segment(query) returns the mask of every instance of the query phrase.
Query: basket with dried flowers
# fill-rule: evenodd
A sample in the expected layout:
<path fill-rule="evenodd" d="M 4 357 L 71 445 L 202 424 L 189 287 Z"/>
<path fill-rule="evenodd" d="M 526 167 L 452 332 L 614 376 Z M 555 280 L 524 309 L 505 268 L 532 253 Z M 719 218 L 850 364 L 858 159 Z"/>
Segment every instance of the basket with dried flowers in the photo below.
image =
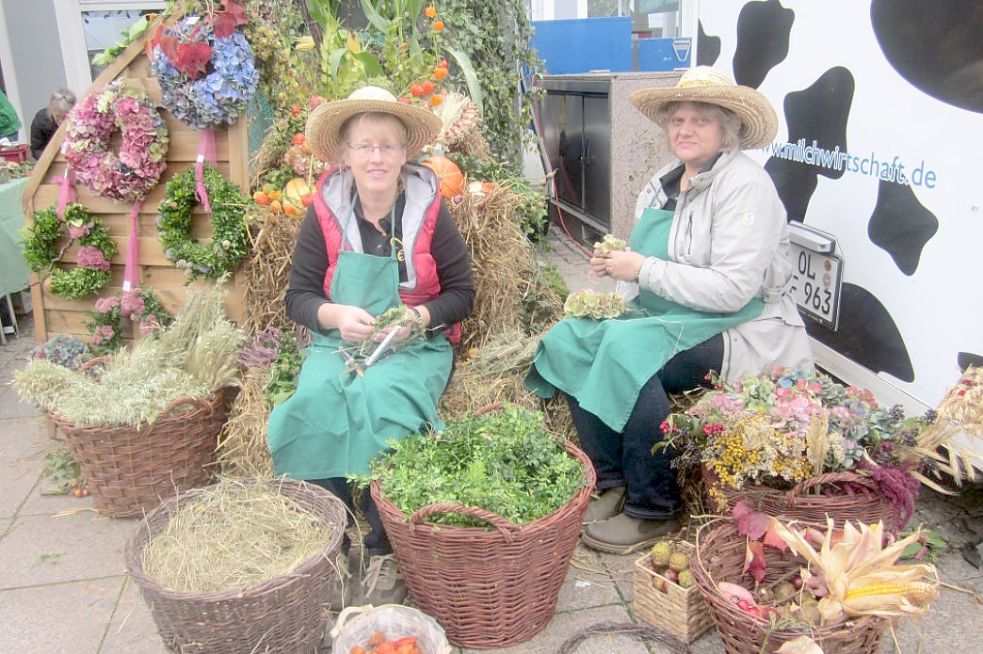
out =
<path fill-rule="evenodd" d="M 732 506 L 743 497 L 762 512 L 821 523 L 827 514 L 839 523 L 848 519 L 883 520 L 894 534 L 909 523 L 920 484 L 914 475 L 923 461 L 901 455 L 915 445 L 927 421 L 921 418 L 906 418 L 902 407 L 881 407 L 869 391 L 845 386 L 814 370 L 772 369 L 730 384 L 714 379 L 714 388 L 685 411 L 672 414 L 662 426 L 679 455 L 673 463 L 678 467 L 701 466 L 715 510 Z"/>

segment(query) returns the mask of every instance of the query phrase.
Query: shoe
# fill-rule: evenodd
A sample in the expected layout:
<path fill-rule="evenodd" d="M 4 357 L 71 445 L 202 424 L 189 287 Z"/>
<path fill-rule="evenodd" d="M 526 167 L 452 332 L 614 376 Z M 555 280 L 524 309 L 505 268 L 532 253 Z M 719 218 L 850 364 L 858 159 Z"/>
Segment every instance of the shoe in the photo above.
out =
<path fill-rule="evenodd" d="M 352 585 L 349 561 L 347 552 L 341 552 L 332 560 L 332 567 L 335 571 L 330 581 L 328 589 L 328 605 L 331 610 L 337 612 L 351 605 Z"/>
<path fill-rule="evenodd" d="M 589 524 L 609 519 L 621 513 L 626 493 L 626 486 L 619 486 L 606 489 L 597 494 L 590 502 L 583 517 L 583 524 Z"/>
<path fill-rule="evenodd" d="M 636 519 L 622 513 L 614 517 L 588 525 L 584 529 L 582 539 L 587 546 L 600 551 L 616 554 L 627 554 L 647 548 L 667 534 L 677 531 L 680 527 L 679 521 L 675 518 L 663 520 L 646 520 Z"/>
<path fill-rule="evenodd" d="M 374 606 L 379 606 L 385 604 L 402 604 L 408 594 L 405 582 L 398 570 L 396 559 L 392 554 L 370 556 L 362 582 L 353 591 L 352 606 L 360 606 L 370 604 Z"/>

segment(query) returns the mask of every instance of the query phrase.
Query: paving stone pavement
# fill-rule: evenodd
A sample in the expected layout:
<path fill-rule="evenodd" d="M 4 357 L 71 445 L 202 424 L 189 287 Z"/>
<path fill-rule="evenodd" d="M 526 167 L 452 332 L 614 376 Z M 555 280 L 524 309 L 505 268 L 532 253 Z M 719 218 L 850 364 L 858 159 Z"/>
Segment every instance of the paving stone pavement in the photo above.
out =
<path fill-rule="evenodd" d="M 34 339 L 29 316 L 22 321 L 24 335 L 0 348 L 0 654 L 162 654 L 166 651 L 138 589 L 126 575 L 122 546 L 138 526 L 138 521 L 103 518 L 92 509 L 91 499 L 44 495 L 43 456 L 62 445 L 51 437 L 46 420 L 34 409 L 20 402 L 10 384 L 14 372 L 25 364 Z M 600 622 L 633 622 L 631 572 L 635 557 L 598 554 L 579 545 L 559 597 L 556 615 L 542 632 L 527 643 L 507 649 L 454 650 L 459 654 L 483 651 L 492 654 L 555 654 L 569 637 Z M 958 550 L 964 544 L 983 539 L 983 491 L 977 488 L 951 499 L 926 491 L 922 495 L 915 521 L 940 531 L 951 545 L 937 563 L 942 581 L 983 594 L 983 573 L 965 562 Z M 971 594 L 945 588 L 929 616 L 916 623 L 905 620 L 897 630 L 898 652 L 915 654 L 921 643 L 926 654 L 974 654 L 983 651 L 978 633 L 983 620 L 983 606 Z M 571 288 L 604 288 L 586 274 L 586 257 L 554 230 L 546 256 L 559 268 Z M 646 645 L 625 636 L 595 636 L 574 650 L 578 653 L 615 654 L 655 654 L 671 651 L 658 645 Z M 717 654 L 724 652 L 718 635 L 712 630 L 691 644 L 693 654 Z M 889 635 L 882 649 L 883 654 L 897 651 Z"/>

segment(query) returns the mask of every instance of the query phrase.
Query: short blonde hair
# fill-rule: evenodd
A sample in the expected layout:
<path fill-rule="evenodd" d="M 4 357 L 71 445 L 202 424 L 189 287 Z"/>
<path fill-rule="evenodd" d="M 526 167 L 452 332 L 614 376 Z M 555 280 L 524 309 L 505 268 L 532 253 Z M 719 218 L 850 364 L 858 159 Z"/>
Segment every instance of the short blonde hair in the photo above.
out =
<path fill-rule="evenodd" d="M 721 126 L 722 134 L 722 151 L 733 151 L 740 149 L 740 134 L 743 124 L 739 117 L 731 111 L 716 104 L 699 102 L 689 102 L 701 112 L 708 114 L 718 121 Z M 665 131 L 666 145 L 669 145 L 668 141 L 669 137 L 667 127 L 669 120 L 681 106 L 688 102 L 666 102 L 658 111 L 656 122 Z"/>

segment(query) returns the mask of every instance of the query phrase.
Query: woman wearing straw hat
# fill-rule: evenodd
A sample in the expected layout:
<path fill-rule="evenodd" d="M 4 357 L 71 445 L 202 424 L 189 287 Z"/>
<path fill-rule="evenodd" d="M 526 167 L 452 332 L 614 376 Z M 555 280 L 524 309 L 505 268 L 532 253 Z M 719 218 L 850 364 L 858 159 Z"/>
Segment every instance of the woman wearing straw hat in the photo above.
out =
<path fill-rule="evenodd" d="M 597 471 L 599 496 L 587 509 L 584 543 L 603 552 L 626 553 L 645 547 L 677 527 L 682 504 L 668 452 L 651 448 L 663 439 L 661 425 L 671 410 L 667 395 L 702 385 L 711 370 L 731 380 L 770 366 L 811 365 L 811 356 L 802 320 L 788 291 L 791 276 L 785 211 L 773 184 L 762 168 L 739 150 L 767 145 L 777 133 L 777 117 L 767 100 L 754 89 L 736 85 L 724 74 L 703 65 L 685 72 L 675 87 L 639 90 L 630 97 L 633 106 L 664 128 L 674 160 L 657 173 L 639 194 L 629 251 L 594 252 L 589 265 L 595 274 L 639 286 L 634 308 L 645 317 L 600 321 L 564 319 L 542 339 L 526 384 L 545 398 L 563 390 L 567 397 L 579 436 Z"/>
<path fill-rule="evenodd" d="M 294 396 L 273 410 L 269 424 L 269 442 L 276 473 L 317 483 L 352 504 L 346 477 L 369 472 L 369 461 L 392 439 L 399 439 L 439 422 L 435 407 L 449 380 L 453 361 L 451 343 L 459 337 L 458 323 L 471 313 L 475 289 L 465 244 L 441 198 L 436 177 L 428 168 L 406 162 L 437 136 L 442 121 L 426 109 L 398 102 L 390 92 L 377 87 L 364 87 L 345 99 L 320 105 L 309 116 L 305 137 L 316 157 L 339 164 L 317 182 L 312 205 L 298 234 L 286 303 L 287 314 L 313 333 Z M 360 596 L 358 587 L 353 604 L 400 603 L 406 594 L 375 506 L 366 492 L 364 510 L 371 529 L 363 541 L 370 560 Z M 399 304 L 406 304 L 428 337 L 409 340 L 410 326 L 400 329 L 393 338 L 399 347 L 358 374 L 349 371 L 343 350 L 370 338 L 375 317 Z"/>

